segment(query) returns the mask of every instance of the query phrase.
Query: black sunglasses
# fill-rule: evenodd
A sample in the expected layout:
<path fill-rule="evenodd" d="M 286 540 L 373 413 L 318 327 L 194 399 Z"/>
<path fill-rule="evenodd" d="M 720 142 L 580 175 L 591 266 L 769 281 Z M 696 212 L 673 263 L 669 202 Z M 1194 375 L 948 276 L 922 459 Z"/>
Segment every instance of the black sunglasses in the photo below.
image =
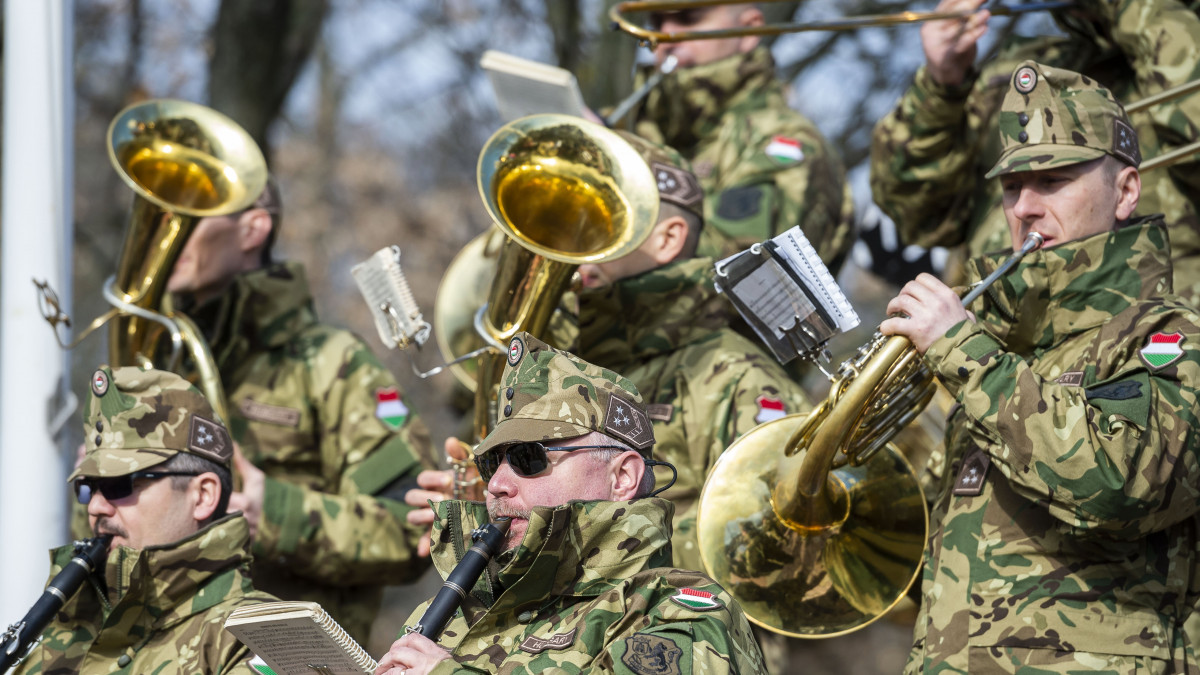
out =
<path fill-rule="evenodd" d="M 98 477 L 79 478 L 74 481 L 74 488 L 78 502 L 85 505 L 89 503 L 93 494 L 99 492 L 109 501 L 122 499 L 131 495 L 134 490 L 134 481 L 140 479 L 157 479 L 173 476 L 196 476 L 201 474 L 193 472 L 169 471 L 138 471 L 123 476 L 98 478 Z"/>
<path fill-rule="evenodd" d="M 540 442 L 532 441 L 512 444 L 493 449 L 474 459 L 483 482 L 487 483 L 503 463 L 506 456 L 513 471 L 520 477 L 532 477 L 546 470 L 551 464 L 547 451 L 573 452 L 578 450 L 599 449 L 622 450 L 622 448 L 610 445 L 593 445 L 548 447 Z"/>

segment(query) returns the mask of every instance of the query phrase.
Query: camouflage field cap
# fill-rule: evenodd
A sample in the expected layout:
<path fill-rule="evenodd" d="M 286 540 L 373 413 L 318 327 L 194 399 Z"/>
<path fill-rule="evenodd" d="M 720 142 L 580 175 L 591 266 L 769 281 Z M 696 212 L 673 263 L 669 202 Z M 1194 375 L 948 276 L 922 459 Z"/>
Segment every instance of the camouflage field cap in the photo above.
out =
<path fill-rule="evenodd" d="M 1140 165 L 1141 157 L 1137 136 L 1123 108 L 1108 91 L 1092 79 L 1075 72 L 1024 61 L 1014 72 L 1000 112 L 999 127 L 1004 150 L 998 162 L 987 174 L 987 179 L 1010 173 L 1038 170 L 1081 163 L 1109 154 L 1134 167 Z"/>
<path fill-rule="evenodd" d="M 68 480 L 80 477 L 108 477 L 124 475 L 160 464 L 181 452 L 190 453 L 230 467 L 234 445 L 227 429 L 220 423 L 203 394 L 188 382 L 174 373 L 130 367 L 112 368 L 103 365 L 91 376 L 89 401 L 84 426 L 85 458 Z"/>
<path fill-rule="evenodd" d="M 661 201 L 671 203 L 693 213 L 703 219 L 703 190 L 689 163 L 681 154 L 671 147 L 653 143 L 634 134 L 621 130 L 614 131 L 632 146 L 640 154 L 651 170 L 655 178 Z"/>
<path fill-rule="evenodd" d="M 635 385 L 615 372 L 588 363 L 570 354 L 552 348 L 523 331 L 511 340 L 499 391 L 497 421 L 492 431 L 475 449 L 475 455 L 483 455 L 493 448 L 517 442 L 571 439 L 596 431 L 623 441 L 649 459 L 654 439 L 651 423 Z"/>

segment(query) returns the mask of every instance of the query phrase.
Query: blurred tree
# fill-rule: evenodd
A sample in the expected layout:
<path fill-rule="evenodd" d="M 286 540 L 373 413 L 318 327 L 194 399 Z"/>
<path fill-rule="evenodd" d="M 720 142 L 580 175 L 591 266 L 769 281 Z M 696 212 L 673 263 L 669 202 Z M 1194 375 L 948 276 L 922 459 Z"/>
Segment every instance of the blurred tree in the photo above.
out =
<path fill-rule="evenodd" d="M 208 92 L 209 104 L 233 118 L 249 132 L 269 158 L 268 128 L 276 118 L 302 67 L 306 64 L 315 44 L 328 8 L 327 0 L 257 0 L 253 2 L 238 0 L 222 0 L 212 30 L 212 57 L 209 65 Z"/>

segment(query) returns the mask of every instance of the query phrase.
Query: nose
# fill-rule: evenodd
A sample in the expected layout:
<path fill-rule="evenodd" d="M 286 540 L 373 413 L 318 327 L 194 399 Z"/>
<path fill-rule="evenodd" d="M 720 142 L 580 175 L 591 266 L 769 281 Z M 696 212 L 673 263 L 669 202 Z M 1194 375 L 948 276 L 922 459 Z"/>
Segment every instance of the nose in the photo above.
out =
<path fill-rule="evenodd" d="M 112 505 L 98 489 L 91 490 L 91 496 L 86 506 L 88 515 L 97 517 L 102 516 L 110 516 L 115 513 L 115 509 Z"/>
<path fill-rule="evenodd" d="M 506 456 L 489 481 L 487 487 L 488 493 L 497 498 L 510 498 L 516 496 L 517 491 L 516 484 L 516 475 L 509 463 Z"/>
<path fill-rule="evenodd" d="M 1019 193 L 1016 201 L 1013 206 L 1013 212 L 1016 217 L 1027 223 L 1044 215 L 1044 210 L 1041 198 L 1037 191 L 1030 186 L 1022 186 Z"/>

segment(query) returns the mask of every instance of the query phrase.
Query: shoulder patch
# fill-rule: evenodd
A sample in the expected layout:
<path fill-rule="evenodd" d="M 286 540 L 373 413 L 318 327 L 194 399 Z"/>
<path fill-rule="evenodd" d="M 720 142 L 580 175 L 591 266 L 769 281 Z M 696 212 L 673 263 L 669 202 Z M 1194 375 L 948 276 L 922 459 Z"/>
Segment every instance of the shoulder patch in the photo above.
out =
<path fill-rule="evenodd" d="M 1063 374 L 1055 380 L 1056 384 L 1067 386 L 1079 386 L 1083 383 L 1084 373 L 1081 371 L 1070 371 Z"/>
<path fill-rule="evenodd" d="M 376 395 L 377 405 L 375 415 L 384 425 L 393 430 L 401 428 L 407 419 L 409 409 L 401 400 L 397 387 L 377 388 Z"/>
<path fill-rule="evenodd" d="M 1176 333 L 1168 334 L 1161 332 L 1149 336 L 1147 343 L 1139 352 L 1141 358 L 1151 370 L 1157 371 L 1169 365 L 1179 359 L 1184 354 L 1181 347 L 1184 337 L 1182 333 Z"/>
<path fill-rule="evenodd" d="M 755 422 L 759 424 L 781 418 L 787 415 L 785 404 L 781 398 L 764 395 L 760 395 L 755 401 L 758 407 L 758 411 L 754 419 Z"/>
<path fill-rule="evenodd" d="M 797 163 L 803 161 L 804 155 L 800 142 L 797 140 L 789 137 L 776 135 L 772 138 L 764 149 L 764 152 L 773 159 L 782 163 Z"/>
<path fill-rule="evenodd" d="M 301 410 L 258 402 L 246 397 L 239 404 L 239 410 L 244 417 L 249 420 L 297 428 L 301 418 Z"/>
<path fill-rule="evenodd" d="M 670 599 L 680 605 L 698 611 L 705 611 L 724 607 L 714 594 L 709 592 L 691 588 L 682 588 L 673 596 Z"/>
<path fill-rule="evenodd" d="M 763 199 L 763 188 L 757 184 L 748 186 L 731 188 L 722 191 L 719 196 L 716 215 L 726 220 L 743 220 L 755 216 L 760 212 Z"/>
<path fill-rule="evenodd" d="M 683 651 L 673 640 L 659 635 L 640 633 L 625 638 L 626 649 L 621 661 L 632 670 L 641 675 L 681 675 L 680 662 Z"/>
<path fill-rule="evenodd" d="M 645 406 L 648 417 L 653 421 L 660 421 L 669 422 L 673 416 L 674 408 L 674 404 L 663 404 L 653 403 Z"/>

